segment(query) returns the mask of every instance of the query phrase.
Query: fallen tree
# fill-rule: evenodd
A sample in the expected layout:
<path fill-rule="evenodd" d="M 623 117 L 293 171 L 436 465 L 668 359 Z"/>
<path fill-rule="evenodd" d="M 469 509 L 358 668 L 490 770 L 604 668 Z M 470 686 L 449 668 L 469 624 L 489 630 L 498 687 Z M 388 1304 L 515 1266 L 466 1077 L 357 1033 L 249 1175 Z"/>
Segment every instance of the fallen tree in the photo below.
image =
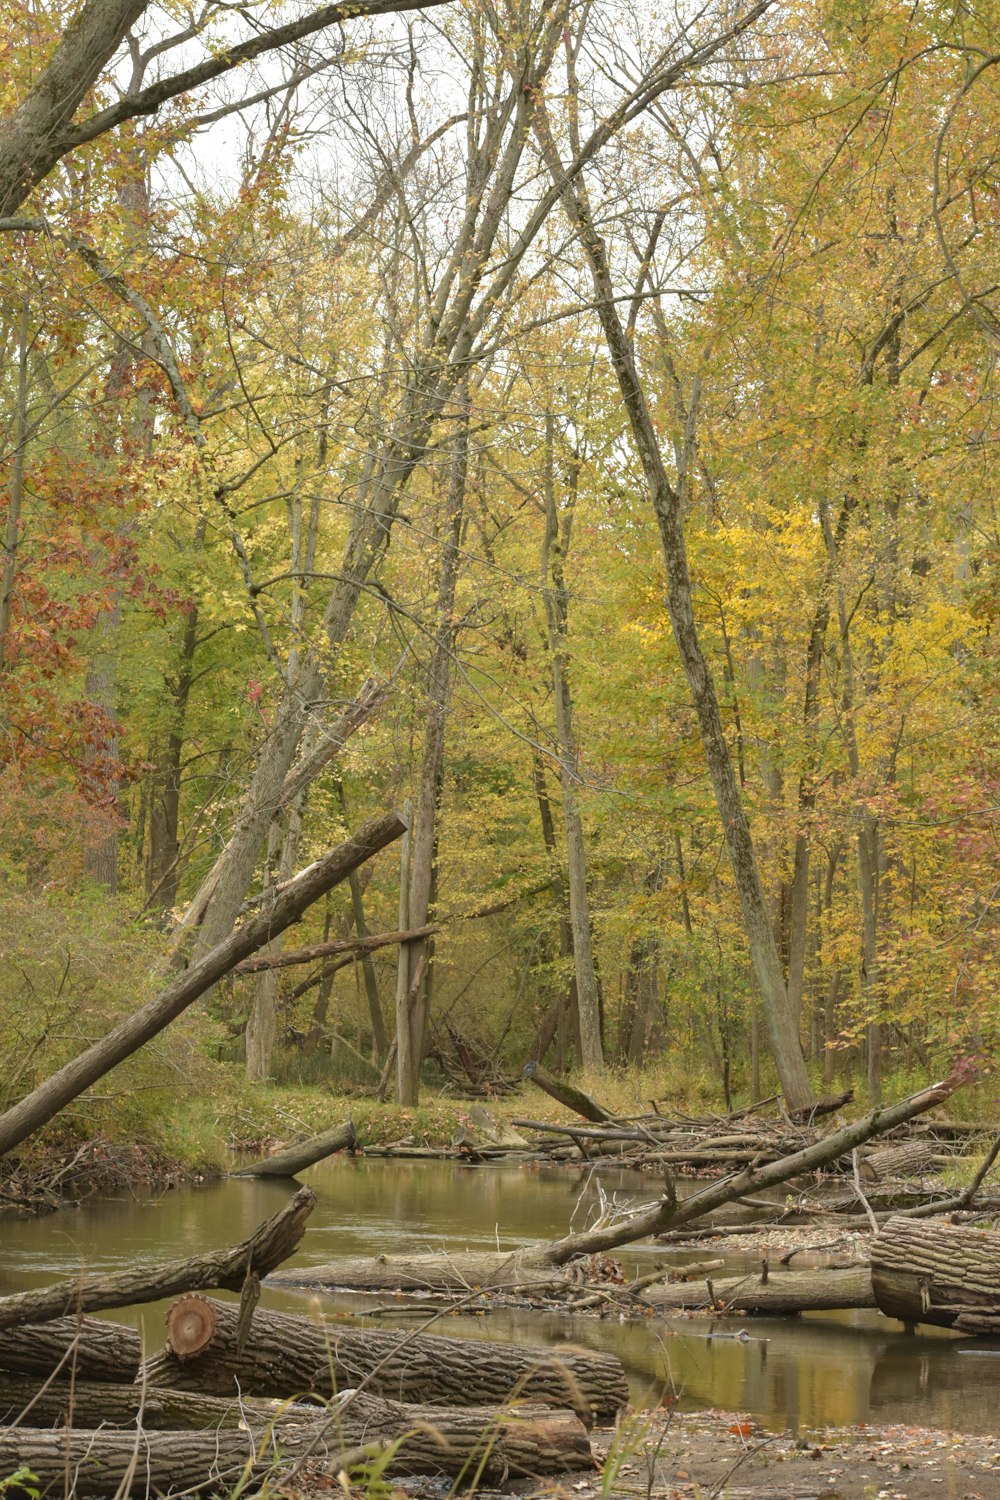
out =
<path fill-rule="evenodd" d="M 48 1375 L 59 1368 L 83 1381 L 117 1381 L 133 1379 L 137 1375 L 142 1355 L 141 1340 L 137 1331 L 127 1325 L 87 1318 L 65 1317 L 43 1322 L 10 1327 L 0 1335 L 0 1370 Z"/>
<path fill-rule="evenodd" d="M 568 1406 L 586 1418 L 611 1418 L 628 1400 L 627 1382 L 619 1359 L 608 1354 L 525 1347 L 415 1333 L 347 1329 L 317 1324 L 311 1319 L 256 1310 L 249 1339 L 240 1348 L 238 1315 L 234 1306 L 192 1295 L 175 1304 L 167 1314 L 168 1344 L 144 1362 L 139 1379 L 149 1385 L 200 1391 L 217 1395 L 328 1396 L 363 1384 L 368 1392 L 396 1400 L 465 1405 L 500 1404 L 512 1398 Z"/>
<path fill-rule="evenodd" d="M 839 1309 L 872 1308 L 876 1306 L 871 1274 L 867 1265 L 849 1269 L 768 1273 L 758 1272 L 715 1280 L 709 1277 L 699 1282 L 658 1283 L 643 1289 L 642 1298 L 659 1310 L 674 1309 L 736 1310 L 748 1313 L 782 1314 Z"/>
<path fill-rule="evenodd" d="M 961 1064 L 944 1080 L 897 1103 L 874 1111 L 860 1120 L 773 1161 L 756 1160 L 708 1185 L 686 1199 L 678 1200 L 670 1177 L 662 1199 L 594 1228 L 510 1253 L 477 1252 L 474 1256 L 377 1257 L 330 1262 L 309 1267 L 289 1269 L 272 1278 L 282 1283 L 330 1288 L 468 1292 L 471 1287 L 505 1292 L 559 1287 L 559 1270 L 584 1257 L 601 1254 L 650 1236 L 675 1232 L 734 1202 L 798 1176 L 814 1172 L 850 1154 L 868 1141 L 947 1100 L 973 1075 Z M 967 1204 L 970 1189 L 948 1203 Z"/>
<path fill-rule="evenodd" d="M 343 1150 L 354 1151 L 357 1145 L 357 1135 L 352 1119 L 343 1124 L 304 1142 L 244 1167 L 231 1175 L 238 1177 L 269 1177 L 290 1178 L 326 1157 Z"/>
<path fill-rule="evenodd" d="M 308 1439 L 316 1439 L 321 1454 L 372 1444 L 395 1444 L 392 1471 L 458 1474 L 482 1465 L 484 1476 L 501 1477 L 505 1473 L 545 1475 L 593 1466 L 587 1430 L 574 1412 L 535 1405 L 508 1409 L 414 1405 L 385 1400 L 366 1393 L 346 1393 L 326 1406 L 246 1397 L 226 1398 L 173 1389 L 60 1381 L 48 1382 L 40 1392 L 27 1377 L 0 1374 L 0 1424 L 11 1423 L 24 1414 L 34 1425 L 69 1427 L 82 1447 L 83 1431 L 108 1426 L 143 1429 L 143 1445 L 153 1433 L 218 1435 L 244 1429 L 252 1445 L 243 1454 L 280 1444 L 282 1457 L 300 1458 Z M 171 1455 L 182 1446 L 170 1440 L 163 1451 Z M 20 1459 L 34 1469 L 32 1454 L 27 1450 Z"/>
<path fill-rule="evenodd" d="M 245 1292 L 295 1251 L 317 1198 L 311 1189 L 303 1187 L 247 1240 L 233 1247 L 185 1259 L 146 1265 L 137 1270 L 101 1276 L 71 1278 L 62 1283 L 0 1298 L 0 1331 L 20 1324 L 63 1318 L 67 1315 L 156 1301 L 196 1288 Z"/>
<path fill-rule="evenodd" d="M 0 1116 L 0 1158 L 53 1118 L 63 1107 L 160 1032 L 239 963 L 295 923 L 314 902 L 405 831 L 406 823 L 398 811 L 370 820 L 355 835 L 313 863 L 283 887 L 264 911 L 247 921 L 180 973 L 166 988 Z"/>
<path fill-rule="evenodd" d="M 909 1324 L 924 1323 L 951 1328 L 967 1334 L 1000 1335 L 1000 1234 L 936 1220 L 919 1221 L 896 1215 L 882 1228 L 872 1244 L 872 1285 L 877 1306 L 886 1314 Z"/>

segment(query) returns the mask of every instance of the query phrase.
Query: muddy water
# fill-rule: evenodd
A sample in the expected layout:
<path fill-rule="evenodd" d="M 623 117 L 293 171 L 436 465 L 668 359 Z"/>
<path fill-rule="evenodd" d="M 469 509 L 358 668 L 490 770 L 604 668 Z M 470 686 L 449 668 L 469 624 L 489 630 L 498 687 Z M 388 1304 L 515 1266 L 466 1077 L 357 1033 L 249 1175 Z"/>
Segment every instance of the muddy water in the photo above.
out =
<path fill-rule="evenodd" d="M 710 1406 L 746 1412 L 770 1428 L 801 1430 L 832 1424 L 903 1422 L 976 1433 L 995 1431 L 1000 1346 L 929 1332 L 908 1337 L 896 1324 L 867 1313 L 765 1319 L 721 1320 L 653 1317 L 636 1324 L 535 1311 L 507 1311 L 484 1317 L 447 1316 L 440 1331 L 477 1338 L 596 1347 L 616 1351 L 626 1368 L 637 1405 L 676 1404 L 682 1410 Z M 338 1160 L 303 1175 L 319 1196 L 297 1264 L 317 1263 L 340 1256 L 433 1249 L 508 1248 L 587 1226 L 604 1201 L 626 1204 L 655 1196 L 656 1183 L 631 1173 L 606 1172 L 595 1178 L 572 1170 L 469 1167 L 430 1161 Z M 38 1220 L 0 1219 L 0 1295 L 84 1271 L 97 1272 L 193 1254 L 242 1239 L 288 1198 L 288 1184 L 233 1180 L 142 1199 L 105 1200 Z M 392 1297 L 324 1298 L 321 1305 L 329 1315 L 356 1320 L 382 1308 L 377 1327 L 415 1325 Z M 150 1348 L 161 1342 L 162 1306 L 117 1315 L 141 1324 Z M 315 1300 L 307 1293 L 264 1291 L 265 1306 L 302 1312 Z M 649 1268 L 652 1260 L 696 1257 L 639 1246 L 631 1252 L 631 1265 Z"/>

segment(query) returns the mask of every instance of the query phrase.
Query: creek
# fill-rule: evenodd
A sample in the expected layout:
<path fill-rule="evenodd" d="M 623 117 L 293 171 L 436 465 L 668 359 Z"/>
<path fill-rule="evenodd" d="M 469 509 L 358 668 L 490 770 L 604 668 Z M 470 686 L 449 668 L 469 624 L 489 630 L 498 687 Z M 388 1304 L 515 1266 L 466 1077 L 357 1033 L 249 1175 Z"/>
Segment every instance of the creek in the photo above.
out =
<path fill-rule="evenodd" d="M 904 1423 L 986 1435 L 995 1429 L 1000 1345 L 984 1339 L 959 1341 L 942 1330 L 922 1329 L 914 1336 L 875 1313 L 834 1313 L 763 1319 L 656 1316 L 636 1322 L 536 1310 L 504 1311 L 483 1315 L 446 1314 L 433 1331 L 469 1337 L 608 1349 L 621 1357 L 636 1405 L 746 1412 L 770 1430 L 806 1431 L 829 1425 Z M 624 1205 L 656 1196 L 655 1179 L 608 1169 L 598 1175 L 571 1168 L 468 1166 L 451 1162 L 336 1157 L 302 1175 L 319 1196 L 302 1247 L 290 1265 L 315 1264 L 343 1256 L 430 1250 L 509 1249 L 587 1226 L 604 1199 Z M 103 1198 L 38 1219 L 0 1219 L 0 1296 L 85 1271 L 98 1274 L 163 1259 L 181 1258 L 242 1240 L 288 1198 L 288 1182 L 230 1178 L 148 1197 Z M 377 1327 L 416 1327 L 423 1321 L 392 1295 L 323 1297 L 323 1310 L 338 1318 L 362 1320 L 378 1307 Z M 628 1271 L 717 1254 L 708 1245 L 697 1253 L 640 1244 L 621 1254 Z M 106 1314 L 142 1326 L 149 1349 L 161 1345 L 164 1304 Z M 279 1310 L 305 1312 L 316 1294 L 264 1288 L 262 1304 Z M 730 1254 L 720 1276 L 757 1266 L 757 1261 Z"/>

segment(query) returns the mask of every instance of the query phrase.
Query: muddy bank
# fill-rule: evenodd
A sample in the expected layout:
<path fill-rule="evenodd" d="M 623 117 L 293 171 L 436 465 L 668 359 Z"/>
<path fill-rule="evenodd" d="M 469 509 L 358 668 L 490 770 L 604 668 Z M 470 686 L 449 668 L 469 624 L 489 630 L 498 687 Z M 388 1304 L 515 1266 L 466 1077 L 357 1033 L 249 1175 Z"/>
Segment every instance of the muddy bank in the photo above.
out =
<path fill-rule="evenodd" d="M 560 1496 L 583 1500 L 632 1500 L 705 1500 L 718 1496 L 730 1500 L 1000 1500 L 1000 1440 L 992 1437 L 968 1437 L 912 1425 L 823 1430 L 799 1434 L 769 1432 L 741 1414 L 712 1411 L 683 1415 L 666 1411 L 626 1414 L 616 1428 L 592 1432 L 592 1447 L 600 1462 L 599 1472 L 568 1475 L 555 1485 L 476 1489 L 480 1500 L 498 1500 L 505 1495 Z M 398 1488 L 421 1500 L 439 1500 L 444 1492 L 437 1481 L 417 1478 L 400 1482 Z"/>
<path fill-rule="evenodd" d="M 157 1194 L 222 1173 L 194 1171 L 153 1148 L 139 1144 L 117 1143 L 98 1137 L 84 1143 L 37 1146 L 22 1157 L 12 1156 L 0 1160 L 0 1209 L 22 1214 L 43 1214 L 96 1197 L 110 1197 L 120 1192 Z"/>

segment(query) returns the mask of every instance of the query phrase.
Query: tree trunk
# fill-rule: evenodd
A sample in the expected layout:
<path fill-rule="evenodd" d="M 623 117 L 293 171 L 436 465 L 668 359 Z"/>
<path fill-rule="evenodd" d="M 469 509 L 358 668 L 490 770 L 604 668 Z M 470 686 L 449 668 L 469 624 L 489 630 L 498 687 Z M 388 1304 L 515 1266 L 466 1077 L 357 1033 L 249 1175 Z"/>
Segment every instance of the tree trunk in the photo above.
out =
<path fill-rule="evenodd" d="M 658 524 L 668 583 L 668 605 L 673 632 L 697 714 L 701 738 L 742 911 L 744 929 L 763 1004 L 773 1054 L 785 1099 L 790 1109 L 808 1107 L 813 1096 L 775 940 L 746 813 L 731 762 L 713 677 L 700 643 L 686 548 L 682 497 L 670 483 L 628 335 L 620 317 L 606 246 L 594 224 L 584 187 L 578 182 L 566 186 L 561 196 L 569 218 L 579 232 L 592 271 L 597 308 Z M 544 152 L 554 181 L 567 180 L 541 111 L 538 122 Z"/>
<path fill-rule="evenodd" d="M 569 907 L 576 986 L 576 1007 L 580 1046 L 578 1064 L 588 1071 L 603 1072 L 604 1063 L 597 979 L 593 951 L 584 836 L 578 792 L 581 781 L 569 672 L 568 627 L 568 598 L 564 569 L 569 550 L 579 464 L 571 457 L 565 505 L 557 505 L 555 482 L 554 423 L 551 413 L 546 414 L 544 503 L 545 515 L 541 568 L 551 662 L 567 856 Z"/>
<path fill-rule="evenodd" d="M 228 1400 L 150 1388 L 144 1392 L 126 1387 L 71 1387 L 53 1384 L 31 1407 L 31 1419 L 74 1424 L 69 1435 L 19 1427 L 10 1439 L 0 1437 L 0 1458 L 6 1474 L 25 1462 L 42 1483 L 65 1480 L 67 1451 L 75 1468 L 72 1494 L 163 1493 L 207 1486 L 206 1474 L 217 1488 L 228 1493 L 249 1463 L 250 1473 L 273 1481 L 294 1464 L 332 1478 L 353 1452 L 394 1444 L 388 1471 L 395 1474 L 443 1474 L 501 1480 L 509 1476 L 544 1476 L 594 1467 L 587 1430 L 575 1413 L 538 1406 L 449 1408 L 388 1402 L 363 1393 L 336 1400 L 327 1408 L 278 1401 Z M 0 1378 L 0 1402 L 15 1419 L 19 1394 L 32 1395 L 29 1381 L 11 1389 Z M 110 1420 L 133 1429 L 122 1433 L 91 1430 Z M 119 1490 L 134 1452 L 140 1456 L 133 1479 Z M 90 1465 L 95 1460 L 104 1465 L 105 1483 Z M 142 1417 L 137 1439 L 135 1420 Z"/>
<path fill-rule="evenodd" d="M 524 1067 L 522 1075 L 527 1081 L 533 1083 L 556 1101 L 573 1110 L 585 1119 L 598 1123 L 613 1121 L 615 1117 L 583 1091 L 551 1074 L 538 1061 L 530 1061 Z"/>
<path fill-rule="evenodd" d="M 885 1314 L 910 1324 L 927 1323 L 971 1334 L 1000 1335 L 1000 1234 L 978 1229 L 955 1226 L 940 1220 L 920 1220 L 898 1216 L 891 1218 L 874 1239 L 871 1256 L 873 1288 L 877 1304 Z"/>
<path fill-rule="evenodd" d="M 866 1266 L 845 1270 L 781 1271 L 768 1275 L 766 1280 L 756 1271 L 747 1275 L 673 1284 L 656 1284 L 643 1290 L 642 1298 L 658 1309 L 708 1309 L 745 1312 L 751 1314 L 792 1314 L 800 1312 L 838 1309 L 871 1308 L 876 1306 L 870 1271 Z"/>
<path fill-rule="evenodd" d="M 0 1336 L 0 1369 L 36 1374 L 49 1375 L 59 1367 L 64 1376 L 72 1375 L 82 1381 L 112 1382 L 135 1379 L 143 1355 L 139 1333 L 124 1324 L 88 1318 L 66 1317 L 40 1323 L 28 1323 L 9 1327 Z"/>
<path fill-rule="evenodd" d="M 168 1346 L 145 1361 L 141 1375 L 149 1384 L 229 1396 L 237 1394 L 291 1396 L 307 1392 L 326 1397 L 364 1381 L 367 1392 L 399 1400 L 470 1405 L 503 1402 L 512 1397 L 571 1407 L 586 1418 L 611 1416 L 629 1399 L 621 1364 L 613 1355 L 589 1355 L 416 1334 L 352 1329 L 320 1325 L 307 1319 L 256 1310 L 243 1353 L 238 1353 L 238 1316 L 232 1305 L 198 1298 L 213 1323 L 211 1334 L 197 1352 L 179 1359 Z"/>
<path fill-rule="evenodd" d="M 346 1123 L 293 1147 L 245 1167 L 231 1175 L 238 1177 L 269 1177 L 290 1178 L 319 1161 L 342 1150 L 347 1150 L 353 1153 L 357 1144 L 357 1136 L 353 1122 L 349 1119 Z"/>
<path fill-rule="evenodd" d="M 486 1291 L 524 1289 L 539 1293 L 564 1291 L 571 1281 L 564 1269 L 547 1265 L 537 1249 L 507 1252 L 456 1252 L 351 1258 L 315 1265 L 284 1268 L 270 1274 L 268 1285 L 357 1291 L 395 1291 L 415 1293 L 462 1293 L 475 1286 Z"/>
<path fill-rule="evenodd" d="M 72 1278 L 62 1283 L 0 1298 L 0 1330 L 92 1311 L 160 1300 L 190 1288 L 224 1289 L 242 1293 L 251 1277 L 263 1277 L 295 1252 L 317 1198 L 309 1188 L 302 1188 L 246 1241 L 234 1247 L 181 1260 L 145 1265 L 141 1269 L 108 1275 Z M 86 1338 L 102 1339 L 107 1336 L 84 1325 Z M 65 1328 L 56 1331 L 56 1338 L 63 1338 Z"/>
<path fill-rule="evenodd" d="M 441 544 L 433 651 L 428 672 L 426 720 L 420 780 L 415 807 L 408 890 L 408 928 L 420 928 L 428 923 L 436 877 L 438 812 L 443 774 L 445 736 L 451 690 L 451 664 L 455 646 L 454 604 L 461 556 L 460 547 L 468 469 L 469 385 L 467 376 L 460 383 L 454 395 L 460 412 L 452 453 L 444 519 L 438 535 Z M 416 1104 L 419 1091 L 419 1072 L 426 1044 L 433 951 L 432 940 L 424 936 L 408 947 L 408 970 L 411 977 L 421 970 L 422 980 L 407 1010 L 412 1033 L 411 1048 L 414 1059 L 414 1086 L 405 1103 Z"/>
<path fill-rule="evenodd" d="M 0 1157 L 54 1117 L 69 1102 L 158 1033 L 238 963 L 298 919 L 316 899 L 402 833 L 406 827 L 398 813 L 388 813 L 367 823 L 352 838 L 316 861 L 280 891 L 267 911 L 251 919 L 175 978 L 169 986 L 0 1117 Z"/>
<path fill-rule="evenodd" d="M 0 1430 L 0 1469 L 6 1476 L 25 1464 L 36 1478 L 41 1493 L 67 1494 L 75 1498 L 201 1492 L 229 1493 L 245 1477 L 262 1483 L 309 1454 L 313 1469 L 333 1476 L 342 1468 L 346 1457 L 335 1432 L 318 1440 L 310 1428 L 303 1434 L 264 1432 L 257 1436 L 248 1431 L 152 1432 L 141 1429 L 124 1432 L 76 1430 L 54 1432 L 20 1425 Z"/>

